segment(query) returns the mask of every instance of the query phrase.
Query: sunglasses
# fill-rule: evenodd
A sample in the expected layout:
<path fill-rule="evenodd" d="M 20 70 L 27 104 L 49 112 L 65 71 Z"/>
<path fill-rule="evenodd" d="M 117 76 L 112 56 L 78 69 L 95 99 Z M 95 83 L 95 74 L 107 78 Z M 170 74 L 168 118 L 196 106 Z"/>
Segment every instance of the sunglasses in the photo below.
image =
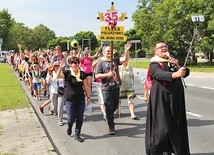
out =
<path fill-rule="evenodd" d="M 155 49 L 161 49 L 168 48 L 168 46 L 166 45 L 158 47 Z"/>
<path fill-rule="evenodd" d="M 72 64 L 79 64 L 79 62 L 77 61 L 72 61 Z"/>

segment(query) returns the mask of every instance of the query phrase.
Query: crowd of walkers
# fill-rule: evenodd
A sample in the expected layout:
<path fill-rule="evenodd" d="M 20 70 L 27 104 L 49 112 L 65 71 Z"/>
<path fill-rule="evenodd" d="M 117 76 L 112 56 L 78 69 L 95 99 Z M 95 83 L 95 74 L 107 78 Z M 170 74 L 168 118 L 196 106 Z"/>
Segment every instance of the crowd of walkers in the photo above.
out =
<path fill-rule="evenodd" d="M 108 133 L 113 136 L 116 132 L 114 118 L 116 113 L 121 114 L 120 105 L 122 98 L 127 100 L 130 113 L 130 118 L 136 120 L 140 119 L 134 114 L 134 104 L 133 100 L 136 96 L 133 88 L 134 80 L 133 70 L 129 62 L 129 51 L 132 45 L 129 40 L 124 46 L 124 51 L 121 57 L 114 57 L 112 46 L 100 46 L 97 51 L 93 56 L 88 46 L 82 51 L 80 47 L 70 52 L 66 51 L 62 51 L 61 47 L 57 46 L 53 49 L 49 49 L 45 51 L 38 51 L 34 52 L 26 50 L 22 51 L 21 45 L 18 45 L 19 52 L 11 54 L 9 62 L 15 71 L 18 71 L 20 79 L 28 86 L 32 97 L 38 100 L 42 100 L 41 96 L 48 96 L 43 104 L 38 107 L 42 114 L 45 106 L 49 105 L 49 113 L 54 115 L 58 121 L 59 125 L 63 126 L 63 109 L 65 105 L 67 116 L 67 133 L 70 137 L 72 133 L 72 128 L 74 123 L 76 124 L 74 136 L 75 140 L 82 142 L 85 140 L 80 136 L 83 123 L 83 117 L 86 106 L 91 104 L 92 80 L 96 80 L 99 101 L 104 120 L 106 120 L 108 127 Z M 182 78 L 189 76 L 189 69 L 185 67 L 180 67 L 177 60 L 169 56 L 168 47 L 165 41 L 160 41 L 156 43 L 154 51 L 155 56 L 151 59 L 150 66 L 150 71 L 148 74 L 152 80 L 152 86 L 149 93 L 146 92 L 144 98 L 148 103 L 145 141 L 146 139 L 146 153 L 149 155 L 169 155 L 173 153 L 177 155 L 190 155 L 188 140 L 187 124 L 186 120 L 184 92 L 182 82 Z"/>
<path fill-rule="evenodd" d="M 101 106 L 101 110 L 103 114 L 103 119 L 108 122 L 109 130 L 109 134 L 115 134 L 114 119 L 114 113 L 120 109 L 120 104 L 122 97 L 119 101 L 120 93 L 119 89 L 121 82 L 121 78 L 123 79 L 119 73 L 120 72 L 118 66 L 125 62 L 128 63 L 129 56 L 128 52 L 131 46 L 130 42 L 124 45 L 125 51 L 122 57 L 113 59 L 118 61 L 112 63 L 114 69 L 111 69 L 111 46 L 100 46 L 95 54 L 91 55 L 90 48 L 86 47 L 83 51 L 79 45 L 78 48 L 71 51 L 62 51 L 61 47 L 59 46 L 44 51 L 40 50 L 39 51 L 23 50 L 21 44 L 18 44 L 18 52 L 11 53 L 9 62 L 14 70 L 18 72 L 20 80 L 27 85 L 31 93 L 31 97 L 36 100 L 45 101 L 40 105 L 38 107 L 42 114 L 46 106 L 49 107 L 48 114 L 50 115 L 54 115 L 60 126 L 64 126 L 63 119 L 63 109 L 66 108 L 68 129 L 67 127 L 67 134 L 71 135 L 73 125 L 76 120 L 75 137 L 78 141 L 82 142 L 83 140 L 80 136 L 82 124 L 83 124 L 83 116 L 85 107 L 91 104 L 92 81 L 96 81 L 98 87 L 99 101 L 98 101 Z M 99 72 L 100 68 L 100 62 L 104 62 L 108 65 L 104 67 L 101 77 Z M 114 96 L 106 96 L 106 93 L 102 94 L 107 90 L 111 92 L 115 92 Z M 138 117 L 134 115 L 134 108 L 130 109 L 132 119 L 138 119 Z M 134 96 L 127 96 L 129 99 L 127 104 L 134 104 L 129 100 L 132 100 Z M 64 94 L 60 94 L 58 91 L 60 87 L 64 89 Z M 108 75 L 104 75 L 109 71 Z M 111 91 L 111 89 L 115 89 L 115 91 Z M 133 80 L 133 75 L 131 75 Z"/>

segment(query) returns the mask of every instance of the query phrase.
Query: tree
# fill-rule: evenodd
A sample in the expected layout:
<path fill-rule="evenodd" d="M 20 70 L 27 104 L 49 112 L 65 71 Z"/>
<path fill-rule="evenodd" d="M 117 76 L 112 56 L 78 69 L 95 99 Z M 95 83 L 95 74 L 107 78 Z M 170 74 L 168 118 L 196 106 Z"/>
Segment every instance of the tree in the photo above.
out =
<path fill-rule="evenodd" d="M 75 35 L 70 38 L 72 39 L 76 39 L 79 43 L 81 47 L 83 42 L 83 51 L 85 47 L 90 46 L 92 47 L 90 47 L 93 51 L 96 47 L 97 49 L 98 43 L 97 39 L 93 32 L 89 31 L 80 31 L 80 32 L 75 34 Z M 88 40 L 89 39 L 91 40 Z"/>
<path fill-rule="evenodd" d="M 16 47 L 18 43 L 21 44 L 23 49 L 31 49 L 32 45 L 32 29 L 30 29 L 27 27 L 25 27 L 23 23 L 18 23 L 14 21 L 13 22 L 12 27 L 10 29 L 9 34 L 10 38 L 8 42 L 8 48 L 9 46 L 11 50 L 12 49 L 16 48 Z"/>
<path fill-rule="evenodd" d="M 8 50 L 9 49 L 8 44 L 9 38 L 10 40 L 9 35 L 9 31 L 12 25 L 13 18 L 12 20 L 11 15 L 12 14 L 9 14 L 7 10 L 3 9 L 4 10 L 0 11 L 0 38 L 4 39 L 3 40 L 3 44 L 2 49 Z"/>
<path fill-rule="evenodd" d="M 58 45 L 61 46 L 62 50 L 62 51 L 66 51 L 67 49 L 67 43 L 68 37 L 57 37 L 59 38 L 55 38 L 49 41 L 47 45 L 48 48 L 52 48 Z"/>
<path fill-rule="evenodd" d="M 214 43 L 211 34 L 213 34 L 213 26 L 211 21 L 209 20 L 213 19 L 214 1 L 208 0 L 205 2 L 202 0 L 193 1 L 191 0 L 180 1 L 174 0 L 164 0 L 160 1 L 152 0 L 139 0 L 138 8 L 134 14 L 132 18 L 135 23 L 135 27 L 136 31 L 141 37 L 143 41 L 143 47 L 147 49 L 152 53 L 154 48 L 155 42 L 159 40 L 165 40 L 169 43 L 169 48 L 174 56 L 180 59 L 181 62 L 184 61 L 185 57 L 190 46 L 190 43 L 193 37 L 195 26 L 191 20 L 191 16 L 194 15 L 203 14 L 205 17 L 205 22 L 197 24 L 198 30 L 196 39 L 194 40 L 193 47 L 191 50 L 191 54 L 194 58 L 195 53 L 199 50 L 212 49 Z M 206 44 L 209 42 L 203 43 L 207 38 L 211 39 L 211 45 Z"/>
<path fill-rule="evenodd" d="M 55 34 L 54 31 L 51 30 L 45 26 L 41 24 L 37 26 L 33 29 L 33 35 L 32 37 L 33 41 L 33 45 L 34 49 L 37 49 L 37 51 L 40 47 L 40 49 L 43 48 L 47 48 L 47 45 L 50 40 L 55 38 Z"/>
<path fill-rule="evenodd" d="M 139 36 L 141 35 L 138 35 L 135 29 L 130 29 L 125 32 L 125 36 L 127 36 L 127 40 L 139 40 L 143 39 Z M 135 57 L 135 44 L 133 44 L 130 50 L 130 55 L 132 58 Z M 141 49 L 142 49 L 142 40 L 140 45 L 139 43 L 137 44 L 136 45 L 136 49 L 140 49 L 138 51 Z M 139 56 L 140 56 L 138 52 L 137 53 L 139 58 Z"/>

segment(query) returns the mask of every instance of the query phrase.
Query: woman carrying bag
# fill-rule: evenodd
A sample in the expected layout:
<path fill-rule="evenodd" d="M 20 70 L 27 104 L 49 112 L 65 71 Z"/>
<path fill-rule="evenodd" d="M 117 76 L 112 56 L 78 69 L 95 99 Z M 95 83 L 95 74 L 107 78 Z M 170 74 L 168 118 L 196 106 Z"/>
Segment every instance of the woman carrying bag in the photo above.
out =
<path fill-rule="evenodd" d="M 65 79 L 65 90 L 64 95 L 66 110 L 68 116 L 67 121 L 68 124 L 67 133 L 70 136 L 72 132 L 72 127 L 76 119 L 76 125 L 74 139 L 80 142 L 81 142 L 85 141 L 80 137 L 80 135 L 83 122 L 83 118 L 85 106 L 85 94 L 87 98 L 87 104 L 91 104 L 90 95 L 90 91 L 91 91 L 87 84 L 86 77 L 84 73 L 84 72 L 79 69 L 79 59 L 76 57 L 72 57 L 68 59 L 69 70 L 66 70 L 62 72 L 62 68 L 65 62 L 64 60 L 61 61 L 59 70 L 58 71 L 57 75 L 58 79 L 60 77 Z"/>

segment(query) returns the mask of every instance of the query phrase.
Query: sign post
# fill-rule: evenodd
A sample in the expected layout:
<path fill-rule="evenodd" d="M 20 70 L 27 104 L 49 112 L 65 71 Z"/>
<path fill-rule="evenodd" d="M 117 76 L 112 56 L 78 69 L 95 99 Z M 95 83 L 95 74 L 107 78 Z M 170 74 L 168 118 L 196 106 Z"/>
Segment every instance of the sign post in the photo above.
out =
<path fill-rule="evenodd" d="M 110 41 L 111 45 L 111 72 L 113 69 L 113 42 L 116 41 L 126 41 L 128 37 L 124 36 L 124 26 L 116 26 L 118 21 L 124 21 L 124 19 L 127 19 L 126 14 L 126 12 L 120 14 L 122 15 L 118 16 L 119 13 L 118 12 L 114 7 L 114 2 L 111 2 L 111 7 L 106 12 L 102 13 L 103 12 L 98 12 L 99 17 L 96 18 L 99 19 L 102 21 L 107 22 L 107 26 L 101 26 L 101 35 L 98 36 L 98 40 L 105 41 Z"/>
<path fill-rule="evenodd" d="M 2 47 L 1 49 L 3 43 L 3 39 L 1 37 L 0 39 L 0 51 L 2 51 Z"/>
<path fill-rule="evenodd" d="M 142 42 L 140 41 L 142 40 L 131 40 L 132 45 L 134 42 L 135 46 L 135 58 L 137 58 L 137 44 Z"/>

